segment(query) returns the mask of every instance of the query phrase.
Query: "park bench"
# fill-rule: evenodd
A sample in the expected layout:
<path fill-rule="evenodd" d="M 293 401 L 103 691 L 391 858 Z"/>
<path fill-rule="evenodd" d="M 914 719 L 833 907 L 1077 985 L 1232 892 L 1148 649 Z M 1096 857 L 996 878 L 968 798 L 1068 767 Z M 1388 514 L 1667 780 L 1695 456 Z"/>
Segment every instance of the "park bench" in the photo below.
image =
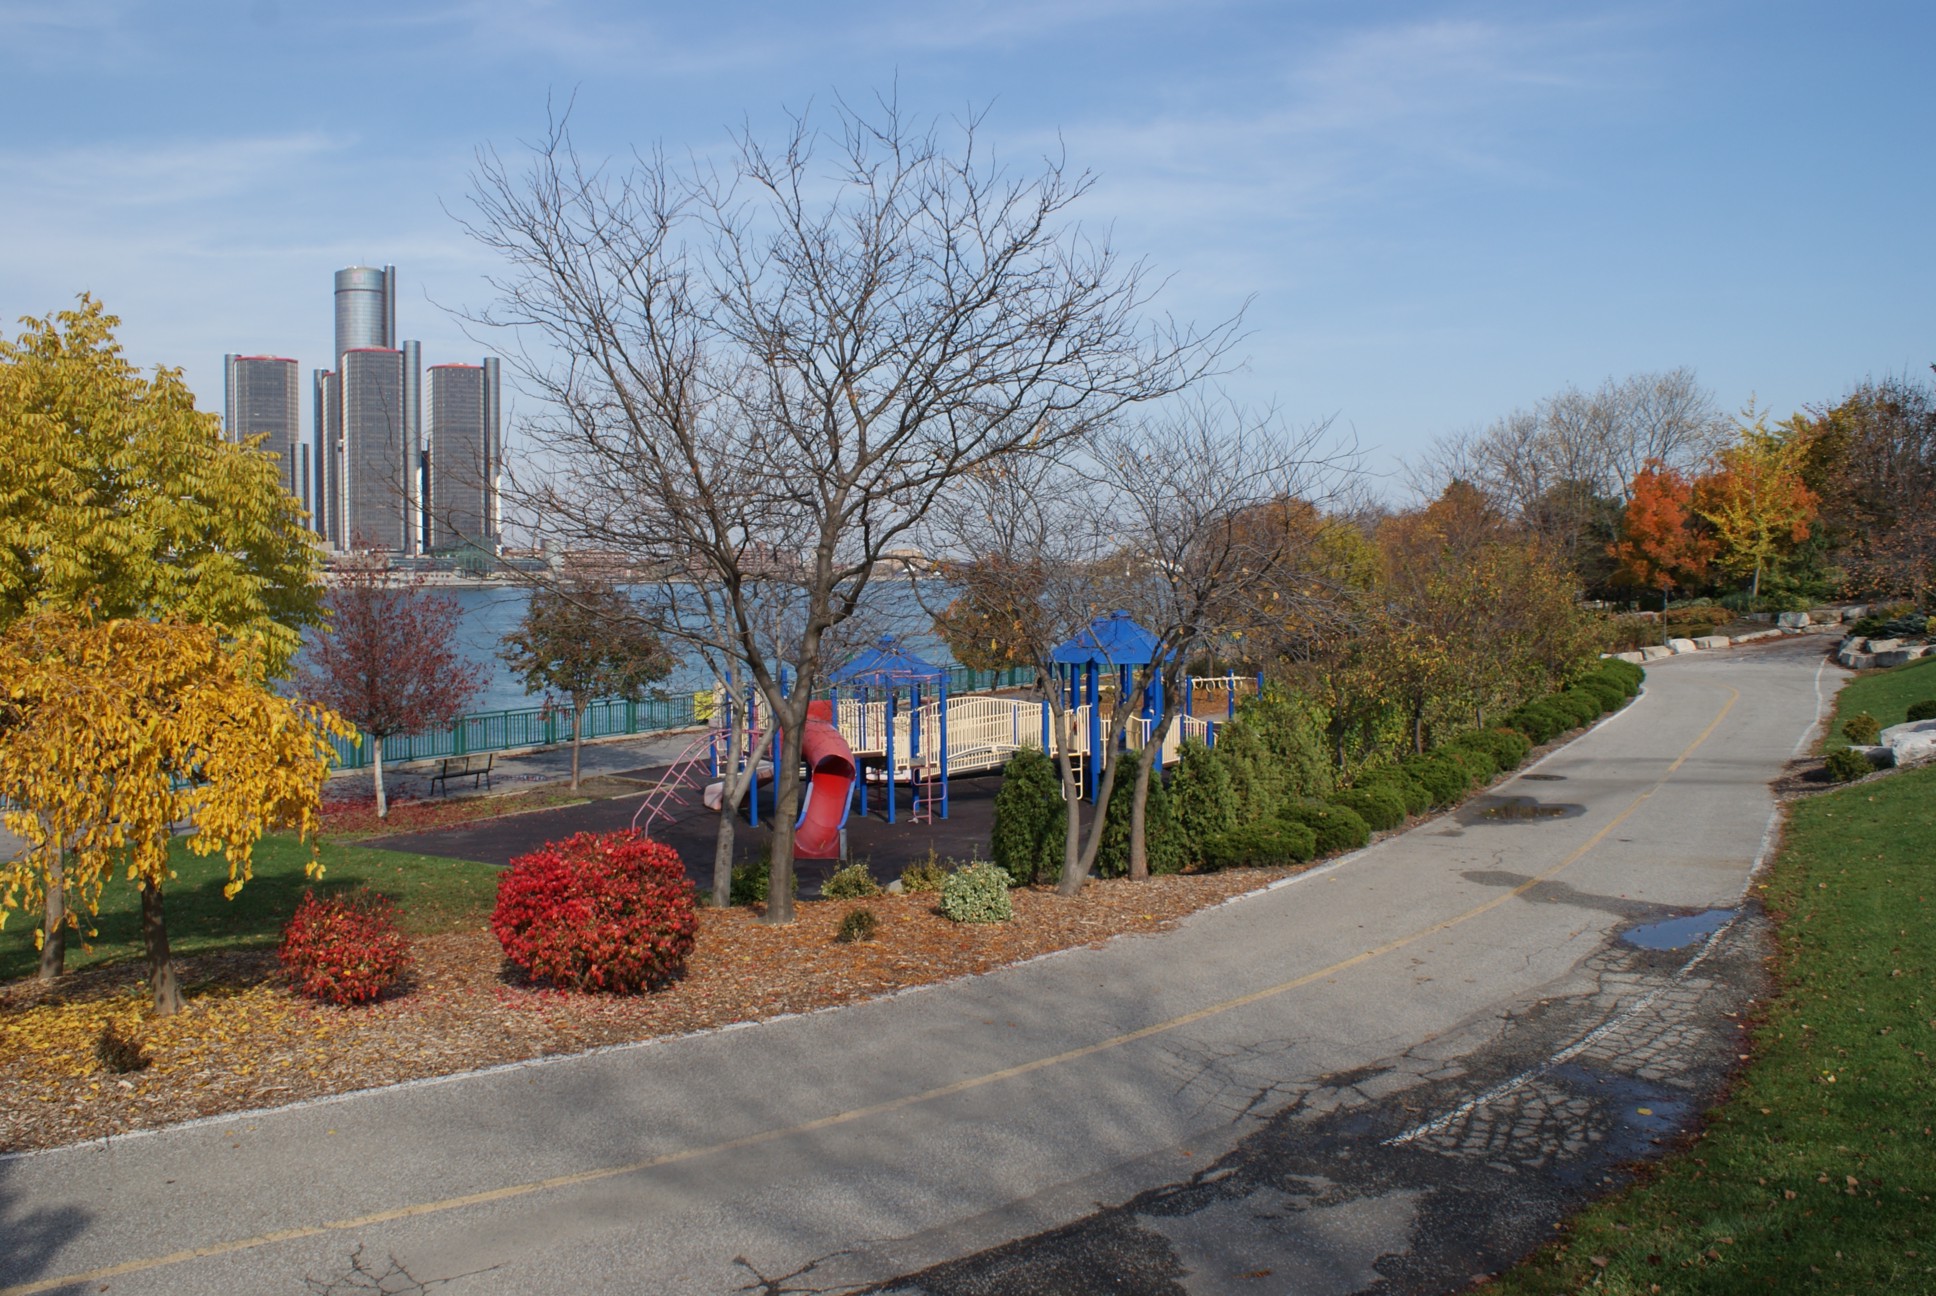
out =
<path fill-rule="evenodd" d="M 430 780 L 433 793 L 441 783 L 447 789 L 448 781 L 453 778 L 472 777 L 474 790 L 481 783 L 485 788 L 489 788 L 495 753 L 483 753 L 443 758 L 439 763 L 439 771 Z"/>

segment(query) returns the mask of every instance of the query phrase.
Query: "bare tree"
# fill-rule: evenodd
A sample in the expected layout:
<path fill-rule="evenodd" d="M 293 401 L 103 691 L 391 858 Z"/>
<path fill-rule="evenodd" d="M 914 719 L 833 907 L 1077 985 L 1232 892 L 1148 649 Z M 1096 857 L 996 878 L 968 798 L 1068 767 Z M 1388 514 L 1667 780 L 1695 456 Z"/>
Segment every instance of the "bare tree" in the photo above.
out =
<path fill-rule="evenodd" d="M 1230 647 L 1262 618 L 1279 619 L 1293 612 L 1283 594 L 1305 600 L 1318 585 L 1303 574 L 1318 562 L 1316 535 L 1297 506 L 1328 498 L 1356 459 L 1353 450 L 1329 445 L 1329 422 L 1288 431 L 1274 412 L 1253 413 L 1227 402 L 1189 400 L 1131 424 L 1106 430 L 1094 438 L 1092 463 L 1099 484 L 1110 488 L 1110 512 L 1123 572 L 1114 590 L 1116 606 L 1129 611 L 1156 640 L 1151 662 L 1134 670 L 1131 687 L 1117 692 L 1110 729 L 1120 735 L 1152 683 L 1160 685 L 1161 705 L 1133 765 L 1129 869 L 1131 878 L 1148 877 L 1145 819 L 1149 782 L 1167 731 L 1179 715 L 1184 675 L 1192 658 L 1216 646 Z M 1104 815 L 1118 772 L 1120 753 L 1113 742 L 1099 759 L 1098 808 L 1082 850 L 1081 871 L 1091 868 L 1101 847 Z"/>
<path fill-rule="evenodd" d="M 930 533 L 937 547 L 954 556 L 945 569 L 953 599 L 935 613 L 935 626 L 959 659 L 970 665 L 1023 667 L 1033 672 L 1035 690 L 1048 711 L 1063 799 L 1073 809 L 1081 797 L 1074 756 L 1074 715 L 1058 679 L 1053 651 L 1085 630 L 1108 606 L 1110 540 L 1102 524 L 1107 514 L 1092 500 L 1094 482 L 1058 457 L 1014 456 L 965 477 L 934 514 Z M 1079 814 L 1065 817 L 1064 861 L 1058 888 L 1065 895 L 1077 894 L 1086 875 Z"/>
<path fill-rule="evenodd" d="M 1425 453 L 1409 475 L 1411 486 L 1427 499 L 1436 498 L 1454 481 L 1466 481 L 1483 491 L 1501 514 L 1534 530 L 1578 569 L 1604 563 L 1605 550 L 1636 475 L 1653 459 L 1678 470 L 1694 470 L 1729 438 L 1729 423 L 1690 369 L 1609 379 L 1589 393 L 1571 385 L 1528 410 L 1515 410 L 1480 431 L 1447 436 Z"/>
<path fill-rule="evenodd" d="M 1143 319 L 1152 290 L 1143 269 L 1061 223 L 1090 182 L 1051 158 L 1038 173 L 1017 178 L 978 153 L 973 119 L 951 132 L 911 126 L 889 102 L 869 117 L 840 105 L 827 135 L 800 118 L 776 149 L 741 131 L 730 174 L 641 155 L 620 171 L 585 161 L 560 123 L 535 147 L 527 169 L 515 171 L 490 152 L 480 156 L 470 233 L 508 261 L 496 304 L 476 318 L 520 333 L 517 366 L 550 410 L 531 427 L 543 455 L 507 491 L 544 535 L 623 552 L 652 567 L 659 633 L 742 668 L 783 732 L 767 920 L 791 920 L 792 838 L 805 712 L 833 632 L 857 613 L 877 566 L 963 474 L 1012 455 L 1041 451 L 1132 404 L 1177 392 L 1220 363 L 1233 326 L 1203 332 Z"/>

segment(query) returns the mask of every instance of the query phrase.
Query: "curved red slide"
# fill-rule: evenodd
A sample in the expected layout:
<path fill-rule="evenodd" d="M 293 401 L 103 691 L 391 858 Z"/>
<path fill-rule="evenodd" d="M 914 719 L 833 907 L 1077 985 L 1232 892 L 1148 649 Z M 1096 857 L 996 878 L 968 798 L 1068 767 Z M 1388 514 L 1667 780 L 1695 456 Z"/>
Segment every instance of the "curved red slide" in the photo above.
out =
<path fill-rule="evenodd" d="M 847 819 L 856 772 L 852 749 L 833 724 L 831 702 L 817 701 L 810 703 L 803 738 L 803 754 L 810 771 L 810 781 L 795 832 L 794 854 L 802 858 L 838 858 L 840 853 L 840 833 Z"/>

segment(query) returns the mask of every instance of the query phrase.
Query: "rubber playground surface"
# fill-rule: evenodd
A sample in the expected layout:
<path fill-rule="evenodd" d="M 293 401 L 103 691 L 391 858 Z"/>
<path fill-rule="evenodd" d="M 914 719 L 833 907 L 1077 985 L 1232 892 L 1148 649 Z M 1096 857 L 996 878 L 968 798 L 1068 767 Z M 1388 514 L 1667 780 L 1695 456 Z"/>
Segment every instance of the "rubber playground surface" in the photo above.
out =
<path fill-rule="evenodd" d="M 849 858 L 865 861 L 876 880 L 886 885 L 914 860 L 927 858 L 931 850 L 943 859 L 987 856 L 995 792 L 1002 781 L 996 771 L 950 779 L 948 819 L 914 823 L 906 789 L 900 790 L 896 824 L 887 824 L 879 786 L 870 790 L 869 813 L 862 815 L 857 799 L 847 825 Z M 507 816 L 443 829 L 363 841 L 367 847 L 506 865 L 514 858 L 581 831 L 606 832 L 627 829 L 663 768 L 631 770 L 609 777 L 638 784 L 639 791 L 572 806 Z M 673 846 L 687 865 L 688 874 L 701 889 L 710 889 L 717 816 L 701 807 L 696 789 L 653 827 L 652 836 Z M 764 784 L 759 825 L 750 824 L 743 809 L 735 840 L 735 860 L 756 859 L 771 841 L 770 784 Z M 801 894 L 810 896 L 840 864 L 838 860 L 798 860 Z"/>

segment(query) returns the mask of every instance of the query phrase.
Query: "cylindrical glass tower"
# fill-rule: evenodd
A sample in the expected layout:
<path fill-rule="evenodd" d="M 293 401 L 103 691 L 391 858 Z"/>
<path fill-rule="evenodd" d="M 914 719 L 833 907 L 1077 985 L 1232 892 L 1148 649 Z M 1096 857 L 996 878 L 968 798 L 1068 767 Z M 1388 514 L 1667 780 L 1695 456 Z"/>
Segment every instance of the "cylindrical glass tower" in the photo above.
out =
<path fill-rule="evenodd" d="M 338 270 L 335 275 L 335 350 L 331 359 L 336 362 L 348 351 L 372 348 L 396 349 L 396 271 L 394 265 L 382 268 L 354 267 Z"/>

